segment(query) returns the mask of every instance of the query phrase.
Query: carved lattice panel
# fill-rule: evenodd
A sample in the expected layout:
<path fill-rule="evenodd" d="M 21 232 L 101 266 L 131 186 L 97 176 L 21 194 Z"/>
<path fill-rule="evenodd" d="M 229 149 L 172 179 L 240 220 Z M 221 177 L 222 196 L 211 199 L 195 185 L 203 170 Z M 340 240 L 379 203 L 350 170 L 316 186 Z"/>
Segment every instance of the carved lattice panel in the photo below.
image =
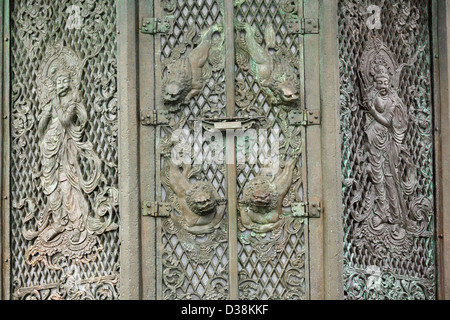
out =
<path fill-rule="evenodd" d="M 58 1 L 34 0 L 11 2 L 11 76 L 12 82 L 11 131 L 11 265 L 12 295 L 13 299 L 118 299 L 119 247 L 118 177 L 117 172 L 118 157 L 116 75 L 116 14 L 115 1 Z"/>
<path fill-rule="evenodd" d="M 242 299 L 304 299 L 308 297 L 307 281 L 305 275 L 307 255 L 307 220 L 292 216 L 294 204 L 304 201 L 304 188 L 303 171 L 304 157 L 303 146 L 304 128 L 290 125 L 289 112 L 303 108 L 301 80 L 301 63 L 302 37 L 290 31 L 288 24 L 293 19 L 299 19 L 301 1 L 259 1 L 241 1 L 235 6 L 236 34 L 236 114 L 248 117 L 262 117 L 258 133 L 253 142 L 258 148 L 251 148 L 247 153 L 238 151 L 237 183 L 240 206 L 238 252 L 239 258 L 239 294 Z M 283 208 L 283 216 L 271 224 L 266 222 L 258 226 L 245 221 L 243 215 L 247 211 L 251 211 L 249 203 L 252 197 L 258 189 L 257 184 L 265 184 L 273 192 L 277 192 Z M 263 71 L 270 65 L 272 69 L 270 75 Z M 237 142 L 244 151 L 245 140 Z M 246 161 L 239 162 L 240 158 L 247 157 Z M 286 185 L 285 191 L 280 185 Z M 278 188 L 273 188 L 272 182 Z"/>
<path fill-rule="evenodd" d="M 160 223 L 159 245 L 162 251 L 161 262 L 162 281 L 160 299 L 224 299 L 228 297 L 228 252 L 226 216 L 226 176 L 224 163 L 210 159 L 220 155 L 213 155 L 209 142 L 204 140 L 206 127 L 204 128 L 200 119 L 225 116 L 225 83 L 224 62 L 225 56 L 223 22 L 223 0 L 179 1 L 156 1 L 160 15 L 164 17 L 171 17 L 173 24 L 172 33 L 160 35 L 156 50 L 162 54 L 157 62 L 161 73 L 156 86 L 163 89 L 157 96 L 157 104 L 168 111 L 172 120 L 170 126 L 158 128 L 158 139 L 161 143 L 159 149 L 161 160 L 158 170 L 161 176 L 161 183 L 158 192 L 158 199 L 171 204 L 173 208 L 173 216 Z M 213 192 L 214 204 L 217 208 L 214 232 L 207 231 L 207 226 L 190 222 L 183 209 L 185 191 L 190 190 L 192 194 L 185 197 L 188 204 L 203 188 Z M 179 92 L 175 84 L 182 86 L 192 86 Z M 201 70 L 197 75 L 194 70 Z"/>
<path fill-rule="evenodd" d="M 303 299 L 308 297 L 307 270 L 307 218 L 295 216 L 303 201 L 306 188 L 303 177 L 305 154 L 303 150 L 305 128 L 289 120 L 291 111 L 301 112 L 303 108 L 302 79 L 302 37 L 289 28 L 292 20 L 299 21 L 301 1 L 236 1 L 233 6 L 219 0 L 155 1 L 155 17 L 171 26 L 156 36 L 155 54 L 157 67 L 155 73 L 157 110 L 166 123 L 156 123 L 157 154 L 161 159 L 156 163 L 157 189 L 157 203 L 169 209 L 158 223 L 159 272 L 158 299 L 226 299 L 232 297 L 266 299 Z M 230 54 L 234 55 L 236 63 L 231 67 L 226 65 Z M 235 97 L 231 98 L 230 93 L 229 87 L 235 87 Z M 234 33 L 235 38 L 231 40 L 224 37 Z"/>
<path fill-rule="evenodd" d="M 430 22 L 431 10 L 429 1 L 339 1 L 339 14 L 342 160 L 343 177 L 345 291 L 346 299 L 434 299 L 436 294 L 436 273 L 434 188 L 433 173 L 434 166 L 431 37 Z M 388 90 L 382 90 L 384 80 L 388 85 Z"/>

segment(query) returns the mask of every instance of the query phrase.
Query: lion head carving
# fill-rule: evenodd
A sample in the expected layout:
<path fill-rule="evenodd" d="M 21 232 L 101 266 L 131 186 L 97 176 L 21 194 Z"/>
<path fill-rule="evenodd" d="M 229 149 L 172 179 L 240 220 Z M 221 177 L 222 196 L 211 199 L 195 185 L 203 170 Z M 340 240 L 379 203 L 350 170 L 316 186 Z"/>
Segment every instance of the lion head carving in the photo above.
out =
<path fill-rule="evenodd" d="M 175 104 L 181 102 L 183 102 L 189 92 L 190 92 L 192 79 L 191 72 L 191 68 L 189 60 L 190 59 L 184 58 L 179 60 L 174 61 L 167 66 L 167 71 L 163 81 L 163 99 L 165 104 Z"/>
<path fill-rule="evenodd" d="M 211 214 L 215 211 L 217 202 L 216 201 L 216 197 L 214 193 L 214 190 L 210 183 L 201 181 L 192 185 L 191 188 L 186 191 L 186 201 L 189 208 L 192 212 L 200 216 L 205 216 Z"/>
<path fill-rule="evenodd" d="M 300 101 L 300 97 L 299 84 L 298 78 L 294 71 L 292 66 L 287 63 L 287 61 L 283 61 L 280 63 L 276 63 L 274 68 L 269 87 L 272 91 L 276 97 L 277 103 L 289 107 L 293 107 L 297 105 Z"/>
<path fill-rule="evenodd" d="M 250 207 L 252 211 L 260 213 L 266 213 L 274 210 L 277 206 L 279 198 L 279 195 L 277 191 L 276 185 L 271 182 L 268 177 L 260 176 L 254 179 L 248 183 L 243 192 L 243 202 Z"/>

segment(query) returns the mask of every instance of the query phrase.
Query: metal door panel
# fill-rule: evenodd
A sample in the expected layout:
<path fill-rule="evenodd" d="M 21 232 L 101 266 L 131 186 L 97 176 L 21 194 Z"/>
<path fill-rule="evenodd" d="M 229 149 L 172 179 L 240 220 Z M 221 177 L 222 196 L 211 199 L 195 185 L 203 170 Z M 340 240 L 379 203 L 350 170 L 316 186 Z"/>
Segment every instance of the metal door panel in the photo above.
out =
<path fill-rule="evenodd" d="M 209 157 L 207 142 L 202 141 L 204 130 L 201 119 L 225 116 L 225 77 L 224 64 L 225 54 L 223 25 L 224 13 L 223 1 L 209 0 L 200 1 L 173 1 L 165 2 L 155 1 L 155 17 L 170 17 L 172 24 L 172 33 L 156 35 L 156 108 L 169 111 L 170 125 L 157 128 L 156 133 L 157 149 L 156 153 L 160 160 L 157 163 L 157 200 L 171 205 L 173 217 L 158 220 L 158 270 L 161 281 L 157 283 L 157 298 L 162 299 L 222 299 L 228 297 L 227 281 L 228 277 L 228 237 L 225 212 L 227 191 L 226 171 L 224 165 L 213 161 L 204 161 L 201 157 Z M 193 224 L 187 225 L 180 202 L 184 201 L 183 194 L 196 184 L 198 189 L 207 188 L 216 190 L 214 197 L 218 204 L 219 210 L 215 232 L 192 231 L 203 228 Z M 172 163 L 177 161 L 171 155 L 172 150 L 181 154 L 183 148 L 188 157 L 181 173 L 178 166 Z M 178 86 L 183 86 L 181 92 L 177 92 Z"/>
<path fill-rule="evenodd" d="M 263 116 L 258 133 L 258 149 L 251 151 L 254 161 L 250 158 L 237 169 L 239 208 L 239 293 L 241 299 L 305 299 L 309 298 L 308 271 L 308 218 L 294 216 L 299 203 L 306 203 L 306 176 L 305 127 L 294 125 L 289 117 L 291 112 L 305 108 L 303 80 L 303 36 L 292 31 L 289 24 L 293 21 L 301 21 L 303 1 L 241 1 L 235 6 L 236 50 L 236 91 L 237 97 L 236 114 L 247 117 L 256 116 Z M 266 224 L 251 225 L 244 216 L 251 206 L 252 194 L 263 185 L 273 193 L 278 193 L 278 200 L 283 208 L 281 218 L 275 222 L 276 227 L 270 227 Z M 280 162 L 270 167 L 266 161 Z M 279 172 L 270 172 L 274 167 Z"/>
<path fill-rule="evenodd" d="M 210 0 L 198 1 L 155 1 L 155 21 L 166 21 L 168 28 L 155 32 L 155 62 L 156 113 L 142 113 L 142 124 L 156 126 L 156 202 L 147 204 L 154 210 L 157 206 L 161 211 L 150 213 L 157 217 L 157 299 L 250 299 L 308 299 L 308 230 L 307 226 L 305 126 L 293 121 L 291 111 L 299 113 L 304 109 L 302 50 L 302 35 L 290 29 L 290 22 L 299 20 L 303 2 L 272 1 L 240 2 L 233 4 Z M 220 221 L 204 225 L 190 220 L 195 208 L 190 207 L 198 189 L 211 191 Z M 264 212 L 260 213 L 261 221 L 252 221 L 252 195 L 259 191 L 267 193 L 271 200 Z M 262 53 L 267 65 L 261 65 L 251 70 L 252 61 L 257 61 Z M 218 163 L 208 159 L 213 149 L 222 154 Z M 183 150 L 188 156 L 184 164 L 174 162 Z M 267 46 L 260 43 L 263 29 L 270 30 L 266 35 Z M 210 139 L 211 129 L 216 129 L 217 140 Z M 253 72 L 266 68 L 264 76 Z"/>
<path fill-rule="evenodd" d="M 434 164 L 434 121 L 432 91 L 433 83 L 431 15 L 431 4 L 427 1 L 339 1 L 340 68 L 343 195 L 344 199 L 344 265 L 345 294 L 347 299 L 436 299 L 436 246 L 435 233 L 436 221 Z M 375 98 L 378 87 L 377 80 L 389 80 L 388 95 L 380 94 L 387 101 L 394 101 L 394 111 L 385 111 Z M 392 120 L 393 126 L 385 123 L 377 114 Z"/>
<path fill-rule="evenodd" d="M 118 298 L 119 250 L 118 176 L 117 171 L 118 160 L 116 58 L 116 13 L 114 1 L 74 1 L 66 2 L 44 1 L 15 1 L 10 3 L 11 17 L 10 27 L 11 39 L 11 83 L 12 93 L 11 106 L 10 165 L 7 169 L 11 179 L 10 192 L 10 267 L 11 295 L 13 299 L 84 299 Z M 67 86 L 61 89 L 61 79 L 67 79 Z"/>

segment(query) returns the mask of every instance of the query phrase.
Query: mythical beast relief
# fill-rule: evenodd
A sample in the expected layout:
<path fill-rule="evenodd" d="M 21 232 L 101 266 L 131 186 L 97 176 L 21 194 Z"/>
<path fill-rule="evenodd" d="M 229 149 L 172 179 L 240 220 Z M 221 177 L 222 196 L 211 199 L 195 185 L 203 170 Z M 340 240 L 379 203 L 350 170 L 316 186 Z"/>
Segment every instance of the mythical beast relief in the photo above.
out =
<path fill-rule="evenodd" d="M 271 231 L 277 228 L 283 223 L 284 217 L 282 211 L 283 201 L 292 185 L 295 164 L 296 165 L 299 158 L 292 158 L 286 165 L 282 172 L 276 176 L 272 177 L 263 173 L 256 177 L 245 186 L 243 192 L 243 198 L 239 206 L 240 215 L 241 221 L 244 227 L 257 233 L 263 233 Z"/>
<path fill-rule="evenodd" d="M 214 252 L 214 249 L 227 239 L 226 227 L 223 222 L 226 206 L 226 201 L 220 198 L 218 193 L 210 182 L 198 180 L 194 182 L 189 181 L 197 174 L 196 169 L 189 166 L 185 166 L 183 171 L 166 155 L 164 168 L 162 172 L 162 179 L 166 189 L 168 200 L 173 208 L 170 218 L 164 220 L 164 228 L 167 234 L 172 234 L 177 236 L 184 249 L 189 253 L 191 258 L 199 263 L 207 263 Z"/>
<path fill-rule="evenodd" d="M 198 234 L 198 235 L 211 233 L 217 228 L 223 217 L 225 209 L 225 204 L 220 200 L 219 196 L 211 183 L 202 181 L 191 183 L 189 180 L 171 160 L 166 158 L 168 167 L 165 175 L 166 179 L 164 179 L 168 187 L 173 191 L 177 198 L 178 205 L 181 216 L 182 224 L 187 231 L 193 234 Z"/>
<path fill-rule="evenodd" d="M 222 68 L 224 64 L 224 57 L 222 25 L 216 24 L 200 32 L 197 41 L 194 41 L 196 33 L 194 28 L 189 30 L 184 41 L 172 54 L 171 59 L 166 68 L 165 74 L 163 78 L 163 100 L 165 105 L 170 107 L 170 111 L 178 111 L 181 104 L 188 104 L 190 100 L 201 92 L 204 86 L 205 80 L 209 78 L 209 72 Z M 189 53 L 185 53 L 188 47 L 190 47 Z M 217 38 L 212 37 L 216 34 L 218 34 Z"/>
<path fill-rule="evenodd" d="M 284 47 L 278 47 L 276 43 L 276 37 L 275 32 L 271 23 L 265 30 L 264 38 L 265 48 L 262 44 L 263 42 L 258 33 L 256 28 L 246 23 L 238 23 L 236 27 L 238 34 L 236 42 L 236 62 L 242 69 L 247 70 L 256 80 L 262 88 L 270 104 L 277 105 L 289 110 L 299 108 L 301 99 L 299 78 L 298 73 L 298 59 L 288 50 Z"/>
<path fill-rule="evenodd" d="M 88 116 L 86 109 L 81 100 L 80 87 L 82 67 L 86 61 L 82 61 L 72 49 L 58 44 L 48 50 L 38 72 L 38 93 L 42 108 L 38 125 L 38 131 L 40 136 L 41 168 L 39 175 L 42 188 L 47 200 L 44 210 L 39 215 L 36 229 L 28 227 L 31 220 L 35 218 L 33 210 L 24 218 L 23 236 L 26 240 L 36 240 L 27 250 L 26 259 L 28 263 L 34 265 L 40 261 L 50 267 L 56 267 L 53 260 L 61 258 L 86 263 L 94 259 L 101 246 L 98 241 L 98 235 L 118 227 L 112 220 L 112 210 L 118 203 L 118 194 L 115 188 L 107 187 L 97 194 L 96 201 L 92 209 L 87 197 L 101 186 L 102 178 L 102 162 L 96 153 L 91 142 L 86 140 L 84 133 Z M 29 208 L 37 209 L 32 199 L 26 199 L 22 203 L 16 204 L 18 208 L 23 207 L 26 201 Z"/>

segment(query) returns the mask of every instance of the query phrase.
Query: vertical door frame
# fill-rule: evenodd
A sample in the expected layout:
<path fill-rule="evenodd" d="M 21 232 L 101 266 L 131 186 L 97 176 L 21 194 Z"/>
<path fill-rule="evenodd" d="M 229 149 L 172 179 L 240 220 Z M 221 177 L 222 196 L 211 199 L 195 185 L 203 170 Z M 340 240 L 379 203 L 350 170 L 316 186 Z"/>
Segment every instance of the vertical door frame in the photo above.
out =
<path fill-rule="evenodd" d="M 322 211 L 320 219 L 309 219 L 310 267 L 310 299 L 315 300 L 342 300 L 344 296 L 343 291 L 343 216 L 341 178 L 341 152 L 339 104 L 339 57 L 338 34 L 338 2 L 326 0 L 304 0 L 304 18 L 319 18 L 319 35 L 304 35 L 305 94 L 306 108 L 320 110 L 321 126 L 307 127 L 308 187 L 308 198 L 317 197 L 321 198 Z"/>
<path fill-rule="evenodd" d="M 450 164 L 450 58 L 450 0 L 432 0 L 433 6 L 433 32 L 434 54 L 434 74 L 435 128 L 435 146 L 436 150 L 435 155 L 436 169 L 435 173 L 436 185 L 437 231 L 438 253 L 437 257 L 438 289 L 438 299 L 445 300 L 450 300 L 450 259 L 450 172 L 448 168 Z"/>
<path fill-rule="evenodd" d="M 117 76 L 118 80 L 119 124 L 119 178 L 120 242 L 120 299 L 125 300 L 137 300 L 142 298 L 141 253 L 140 229 L 141 219 L 139 173 L 139 164 L 138 160 L 139 150 L 139 103 L 138 94 L 139 90 L 138 75 L 139 62 L 138 15 L 138 2 L 131 0 L 126 1 L 117 1 L 117 24 L 118 36 L 117 40 L 118 50 L 117 54 L 118 66 Z"/>
<path fill-rule="evenodd" d="M 138 115 L 150 113 L 157 108 L 155 104 L 156 99 L 155 60 L 155 44 L 158 37 L 154 35 L 145 34 L 139 31 L 144 18 L 155 17 L 155 0 L 139 0 L 138 17 L 137 23 L 139 36 L 137 36 L 139 40 L 138 47 L 139 52 L 138 63 L 138 80 L 139 88 L 143 88 L 138 92 L 139 102 Z M 140 240 L 142 244 L 141 249 L 142 279 L 141 277 L 142 294 L 141 299 L 148 300 L 155 300 L 157 295 L 157 257 L 156 250 L 157 218 L 146 217 L 142 217 L 140 227 L 141 233 Z M 140 169 L 140 177 L 139 192 L 141 200 L 152 201 L 156 201 L 156 165 L 157 157 L 156 126 L 143 126 L 138 123 L 140 136 L 139 141 L 139 154 L 138 158 Z"/>
<path fill-rule="evenodd" d="M 318 83 L 320 94 L 321 116 L 320 136 L 321 140 L 321 179 L 323 215 L 320 227 L 321 232 L 322 256 L 321 280 L 322 284 L 319 299 L 332 300 L 340 300 L 344 298 L 343 285 L 343 220 L 341 168 L 341 150 L 339 104 L 339 56 L 338 33 L 338 1 L 318 0 L 319 6 L 320 39 L 319 44 L 319 72 L 320 78 Z"/>
<path fill-rule="evenodd" d="M 10 107 L 10 40 L 10 0 L 0 0 L 0 35 L 2 42 L 2 49 L 0 53 L 0 87 L 2 97 L 0 111 L 0 140 L 1 146 L 0 173 L 1 192 L 0 217 L 0 266 L 1 270 L 0 277 L 0 300 L 9 299 L 10 295 L 10 241 L 9 237 L 10 233 L 10 219 L 9 215 L 10 211 L 10 196 L 9 198 L 10 185 L 9 181 L 10 143 L 9 135 L 10 129 L 10 121 L 9 117 Z"/>
<path fill-rule="evenodd" d="M 305 34 L 301 36 L 303 43 L 303 58 L 304 100 L 306 109 L 321 112 L 320 89 L 320 74 L 319 70 L 320 50 L 320 38 L 323 31 L 319 20 L 319 34 Z M 323 226 L 323 219 L 328 213 L 326 212 L 322 214 L 320 219 L 314 218 L 308 218 L 308 238 L 309 254 L 307 264 L 309 279 L 309 299 L 314 300 L 324 300 L 324 263 L 323 255 L 324 245 L 323 240 L 324 233 Z M 307 202 L 310 202 L 314 198 L 325 200 L 323 196 L 322 187 L 321 157 L 322 153 L 321 146 L 321 134 L 322 130 L 321 126 L 308 126 L 305 131 L 306 139 L 304 147 L 304 152 L 306 152 L 306 174 Z M 319 0 L 303 0 L 302 9 L 304 18 L 315 18 L 319 19 Z"/>

